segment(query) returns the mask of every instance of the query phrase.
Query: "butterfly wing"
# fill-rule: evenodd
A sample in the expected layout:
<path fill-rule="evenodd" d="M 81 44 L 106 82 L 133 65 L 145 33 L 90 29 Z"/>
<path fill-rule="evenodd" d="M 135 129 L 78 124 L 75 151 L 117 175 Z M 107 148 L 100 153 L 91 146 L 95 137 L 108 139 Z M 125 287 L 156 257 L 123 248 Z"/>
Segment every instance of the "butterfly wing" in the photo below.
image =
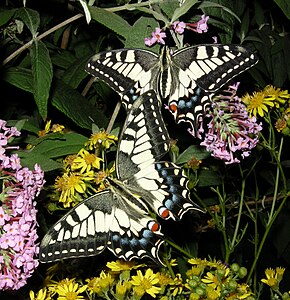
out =
<path fill-rule="evenodd" d="M 40 247 L 40 262 L 50 262 L 67 258 L 92 256 L 101 253 L 106 247 L 118 257 L 127 260 L 134 258 L 142 258 L 147 256 L 162 264 L 158 256 L 158 252 L 159 248 L 163 242 L 158 223 L 149 217 L 146 209 L 142 203 L 134 204 L 138 199 L 131 201 L 123 195 L 114 192 L 110 190 L 105 190 L 85 200 L 73 208 L 54 225 L 47 233 L 41 242 Z"/>
<path fill-rule="evenodd" d="M 120 141 L 117 153 L 116 168 L 118 178 L 122 181 L 132 177 L 135 174 L 146 167 L 161 159 L 169 150 L 170 139 L 160 111 L 160 103 L 157 99 L 157 95 L 154 90 L 150 90 L 140 96 L 134 103 L 128 115 L 122 132 L 120 136 Z"/>
<path fill-rule="evenodd" d="M 189 191 L 187 187 L 188 181 L 181 168 L 170 162 L 159 161 L 169 150 L 169 143 L 170 139 L 161 114 L 160 104 L 156 99 L 156 94 L 152 89 L 139 97 L 133 104 L 126 121 L 120 139 L 117 158 L 116 168 L 119 179 L 124 182 L 131 191 L 141 196 L 145 203 L 155 210 L 160 216 L 166 219 L 170 217 L 176 220 L 180 219 L 187 210 L 194 209 L 201 210 L 190 200 Z"/>
<path fill-rule="evenodd" d="M 111 51 L 98 53 L 91 58 L 86 65 L 85 70 L 90 74 L 106 83 L 121 96 L 124 105 L 129 108 L 134 101 L 138 98 L 138 96 L 151 89 L 158 90 L 157 84 L 160 71 L 159 60 L 159 56 L 152 52 L 140 49 L 121 49 Z"/>
<path fill-rule="evenodd" d="M 210 105 L 211 99 L 215 92 L 236 76 L 253 66 L 258 62 L 258 57 L 240 45 L 228 45 L 210 44 L 208 45 L 202 45 L 184 48 L 175 52 L 171 56 L 167 53 L 168 66 L 169 64 L 168 75 L 164 78 L 169 78 L 170 92 L 165 90 L 161 91 L 163 97 L 168 97 L 168 105 L 175 118 L 178 123 L 182 121 L 191 122 L 193 129 L 196 129 L 196 124 L 199 116 L 203 116 L 208 106 Z M 167 86 L 163 82 L 162 86 Z"/>

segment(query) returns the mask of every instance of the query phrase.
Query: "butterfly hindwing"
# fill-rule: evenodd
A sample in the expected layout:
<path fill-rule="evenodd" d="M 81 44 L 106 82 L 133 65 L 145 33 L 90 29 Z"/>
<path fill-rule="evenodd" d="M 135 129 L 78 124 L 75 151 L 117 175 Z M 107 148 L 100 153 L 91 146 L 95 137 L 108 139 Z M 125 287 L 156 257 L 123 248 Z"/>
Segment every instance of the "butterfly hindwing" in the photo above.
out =
<path fill-rule="evenodd" d="M 40 261 L 45 262 L 49 262 L 67 258 L 92 256 L 100 253 L 107 247 L 118 257 L 127 260 L 134 258 L 141 258 L 148 256 L 161 263 L 158 254 L 159 248 L 163 242 L 162 235 L 159 230 L 159 224 L 148 216 L 147 212 L 141 203 L 137 209 L 133 203 L 129 206 L 130 201 L 122 196 L 114 193 L 110 190 L 105 190 L 85 200 L 76 206 L 58 221 L 48 232 L 43 239 L 40 246 Z"/>
<path fill-rule="evenodd" d="M 160 216 L 165 219 L 170 217 L 175 220 L 182 218 L 183 214 L 190 209 L 200 210 L 200 208 L 191 201 L 188 188 L 188 179 L 184 174 L 182 169 L 173 163 L 159 160 L 169 151 L 170 145 L 169 146 L 170 139 L 161 114 L 160 105 L 156 98 L 156 94 L 152 89 L 139 97 L 133 104 L 124 126 L 120 139 L 117 158 L 117 173 L 119 177 L 133 193 L 138 193 L 144 201 L 150 207 Z"/>

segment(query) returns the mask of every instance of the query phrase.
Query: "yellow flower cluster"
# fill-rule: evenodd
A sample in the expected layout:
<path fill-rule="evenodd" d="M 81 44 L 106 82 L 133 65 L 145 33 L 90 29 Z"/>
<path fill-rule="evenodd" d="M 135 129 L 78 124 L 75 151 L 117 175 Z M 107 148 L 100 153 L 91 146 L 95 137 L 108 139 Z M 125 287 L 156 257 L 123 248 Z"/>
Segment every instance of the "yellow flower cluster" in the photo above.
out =
<path fill-rule="evenodd" d="M 264 117 L 265 113 L 268 113 L 269 109 L 277 108 L 278 109 L 283 106 L 287 103 L 289 108 L 289 103 L 290 95 L 287 90 L 281 90 L 280 88 L 276 88 L 271 85 L 267 85 L 262 91 L 255 92 L 251 95 L 247 94 L 242 97 L 243 103 L 247 106 L 247 110 L 250 115 Z"/>
<path fill-rule="evenodd" d="M 58 268 L 51 269 L 45 281 L 45 286 L 36 293 L 30 291 L 30 300 L 66 300 L 99 299 L 134 300 L 154 298 L 162 300 L 175 299 L 190 299 L 203 300 L 208 299 L 212 300 L 219 299 L 252 299 L 252 293 L 248 285 L 237 282 L 246 275 L 245 268 L 240 268 L 236 263 L 234 267 L 227 267 L 219 261 L 195 258 L 188 261 L 188 270 L 184 276 L 178 273 L 174 273 L 173 268 L 177 265 L 174 259 L 170 263 L 169 269 L 162 268 L 155 272 L 152 268 L 148 268 L 145 264 L 138 264 L 121 260 L 112 261 L 107 263 L 106 269 L 100 272 L 99 276 L 88 278 L 82 281 L 75 278 L 71 279 L 66 278 L 59 281 L 52 280 L 53 274 Z"/>
<path fill-rule="evenodd" d="M 117 141 L 117 137 L 108 134 L 102 130 L 100 132 L 92 134 L 92 136 L 82 149 L 75 155 L 70 155 L 65 158 L 63 162 L 64 166 L 64 172 L 62 176 L 58 176 L 55 180 L 54 189 L 57 195 L 53 196 L 62 204 L 65 209 L 75 205 L 83 199 L 89 196 L 91 192 L 95 193 L 105 188 L 103 181 L 106 177 L 114 172 L 114 166 L 107 170 L 103 170 L 104 167 L 102 163 L 104 160 L 104 151 L 110 148 Z"/>

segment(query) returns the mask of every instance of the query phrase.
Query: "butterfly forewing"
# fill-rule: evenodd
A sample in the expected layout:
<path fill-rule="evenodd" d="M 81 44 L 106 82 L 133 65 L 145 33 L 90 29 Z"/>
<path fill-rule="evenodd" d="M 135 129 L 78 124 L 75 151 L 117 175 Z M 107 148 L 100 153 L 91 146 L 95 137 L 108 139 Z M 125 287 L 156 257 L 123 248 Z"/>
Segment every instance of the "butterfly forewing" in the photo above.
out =
<path fill-rule="evenodd" d="M 117 171 L 118 177 L 122 180 L 124 180 L 131 177 L 139 171 L 149 165 L 151 165 L 165 155 L 169 150 L 170 139 L 161 114 L 160 108 L 160 104 L 154 91 L 150 90 L 142 95 L 135 101 L 127 118 L 121 137 L 117 154 Z"/>
<path fill-rule="evenodd" d="M 194 130 L 196 130 L 196 124 L 199 117 L 204 115 L 210 104 L 214 93 L 232 79 L 249 68 L 256 64 L 258 60 L 256 56 L 245 48 L 238 45 L 225 45 L 212 44 L 208 45 L 202 45 L 185 48 L 176 51 L 171 55 L 167 55 L 171 61 L 170 65 L 172 74 L 170 77 L 174 78 L 171 84 L 170 94 L 164 94 L 163 97 L 168 97 L 168 105 L 177 122 L 185 121 L 191 123 Z"/>
<path fill-rule="evenodd" d="M 161 97 L 168 99 L 168 106 L 174 117 L 177 122 L 185 121 L 190 123 L 196 134 L 199 118 L 203 116 L 210 105 L 215 92 L 237 75 L 256 64 L 258 60 L 256 56 L 245 48 L 238 45 L 230 45 L 208 44 L 184 48 L 171 53 L 170 49 L 164 47 L 161 52 L 160 58 L 154 53 L 147 50 L 137 49 L 123 49 L 97 54 L 90 59 L 86 67 L 86 71 L 105 82 L 121 95 L 124 106 L 130 108 L 133 102 L 142 94 L 150 89 L 154 89 Z"/>
<path fill-rule="evenodd" d="M 107 247 L 118 257 L 128 260 L 135 258 L 142 258 L 147 256 L 161 263 L 158 254 L 159 248 L 163 242 L 161 238 L 160 228 L 157 222 L 149 217 L 146 210 L 139 209 L 145 205 L 137 207 L 133 204 L 128 206 L 130 199 L 115 193 L 110 190 L 106 190 L 95 195 L 85 200 L 74 208 L 57 222 L 48 232 L 43 239 L 40 246 L 40 261 L 45 262 L 49 262 L 67 258 L 92 256 L 100 253 Z"/>
<path fill-rule="evenodd" d="M 107 52 L 103 52 L 95 55 L 89 60 L 85 68 L 88 73 L 102 80 L 110 86 L 114 90 L 121 95 L 124 105 L 129 108 L 138 97 L 138 96 L 151 89 L 157 90 L 157 78 L 159 75 L 159 56 L 154 53 L 153 52 L 139 49 L 121 49 Z"/>

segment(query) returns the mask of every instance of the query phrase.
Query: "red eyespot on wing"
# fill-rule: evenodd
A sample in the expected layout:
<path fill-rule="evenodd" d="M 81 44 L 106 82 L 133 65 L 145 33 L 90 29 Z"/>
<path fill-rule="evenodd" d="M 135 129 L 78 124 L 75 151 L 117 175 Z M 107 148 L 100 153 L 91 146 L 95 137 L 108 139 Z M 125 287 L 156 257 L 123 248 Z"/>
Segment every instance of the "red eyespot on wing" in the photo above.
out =
<path fill-rule="evenodd" d="M 169 210 L 164 207 L 163 207 L 159 209 L 159 214 L 163 219 L 167 219 L 169 216 Z"/>
<path fill-rule="evenodd" d="M 157 222 L 151 221 L 148 226 L 149 226 L 150 230 L 153 232 L 157 232 L 160 228 L 160 226 Z"/>
<path fill-rule="evenodd" d="M 177 110 L 177 106 L 175 104 L 171 104 L 169 107 L 172 112 L 175 113 Z"/>

